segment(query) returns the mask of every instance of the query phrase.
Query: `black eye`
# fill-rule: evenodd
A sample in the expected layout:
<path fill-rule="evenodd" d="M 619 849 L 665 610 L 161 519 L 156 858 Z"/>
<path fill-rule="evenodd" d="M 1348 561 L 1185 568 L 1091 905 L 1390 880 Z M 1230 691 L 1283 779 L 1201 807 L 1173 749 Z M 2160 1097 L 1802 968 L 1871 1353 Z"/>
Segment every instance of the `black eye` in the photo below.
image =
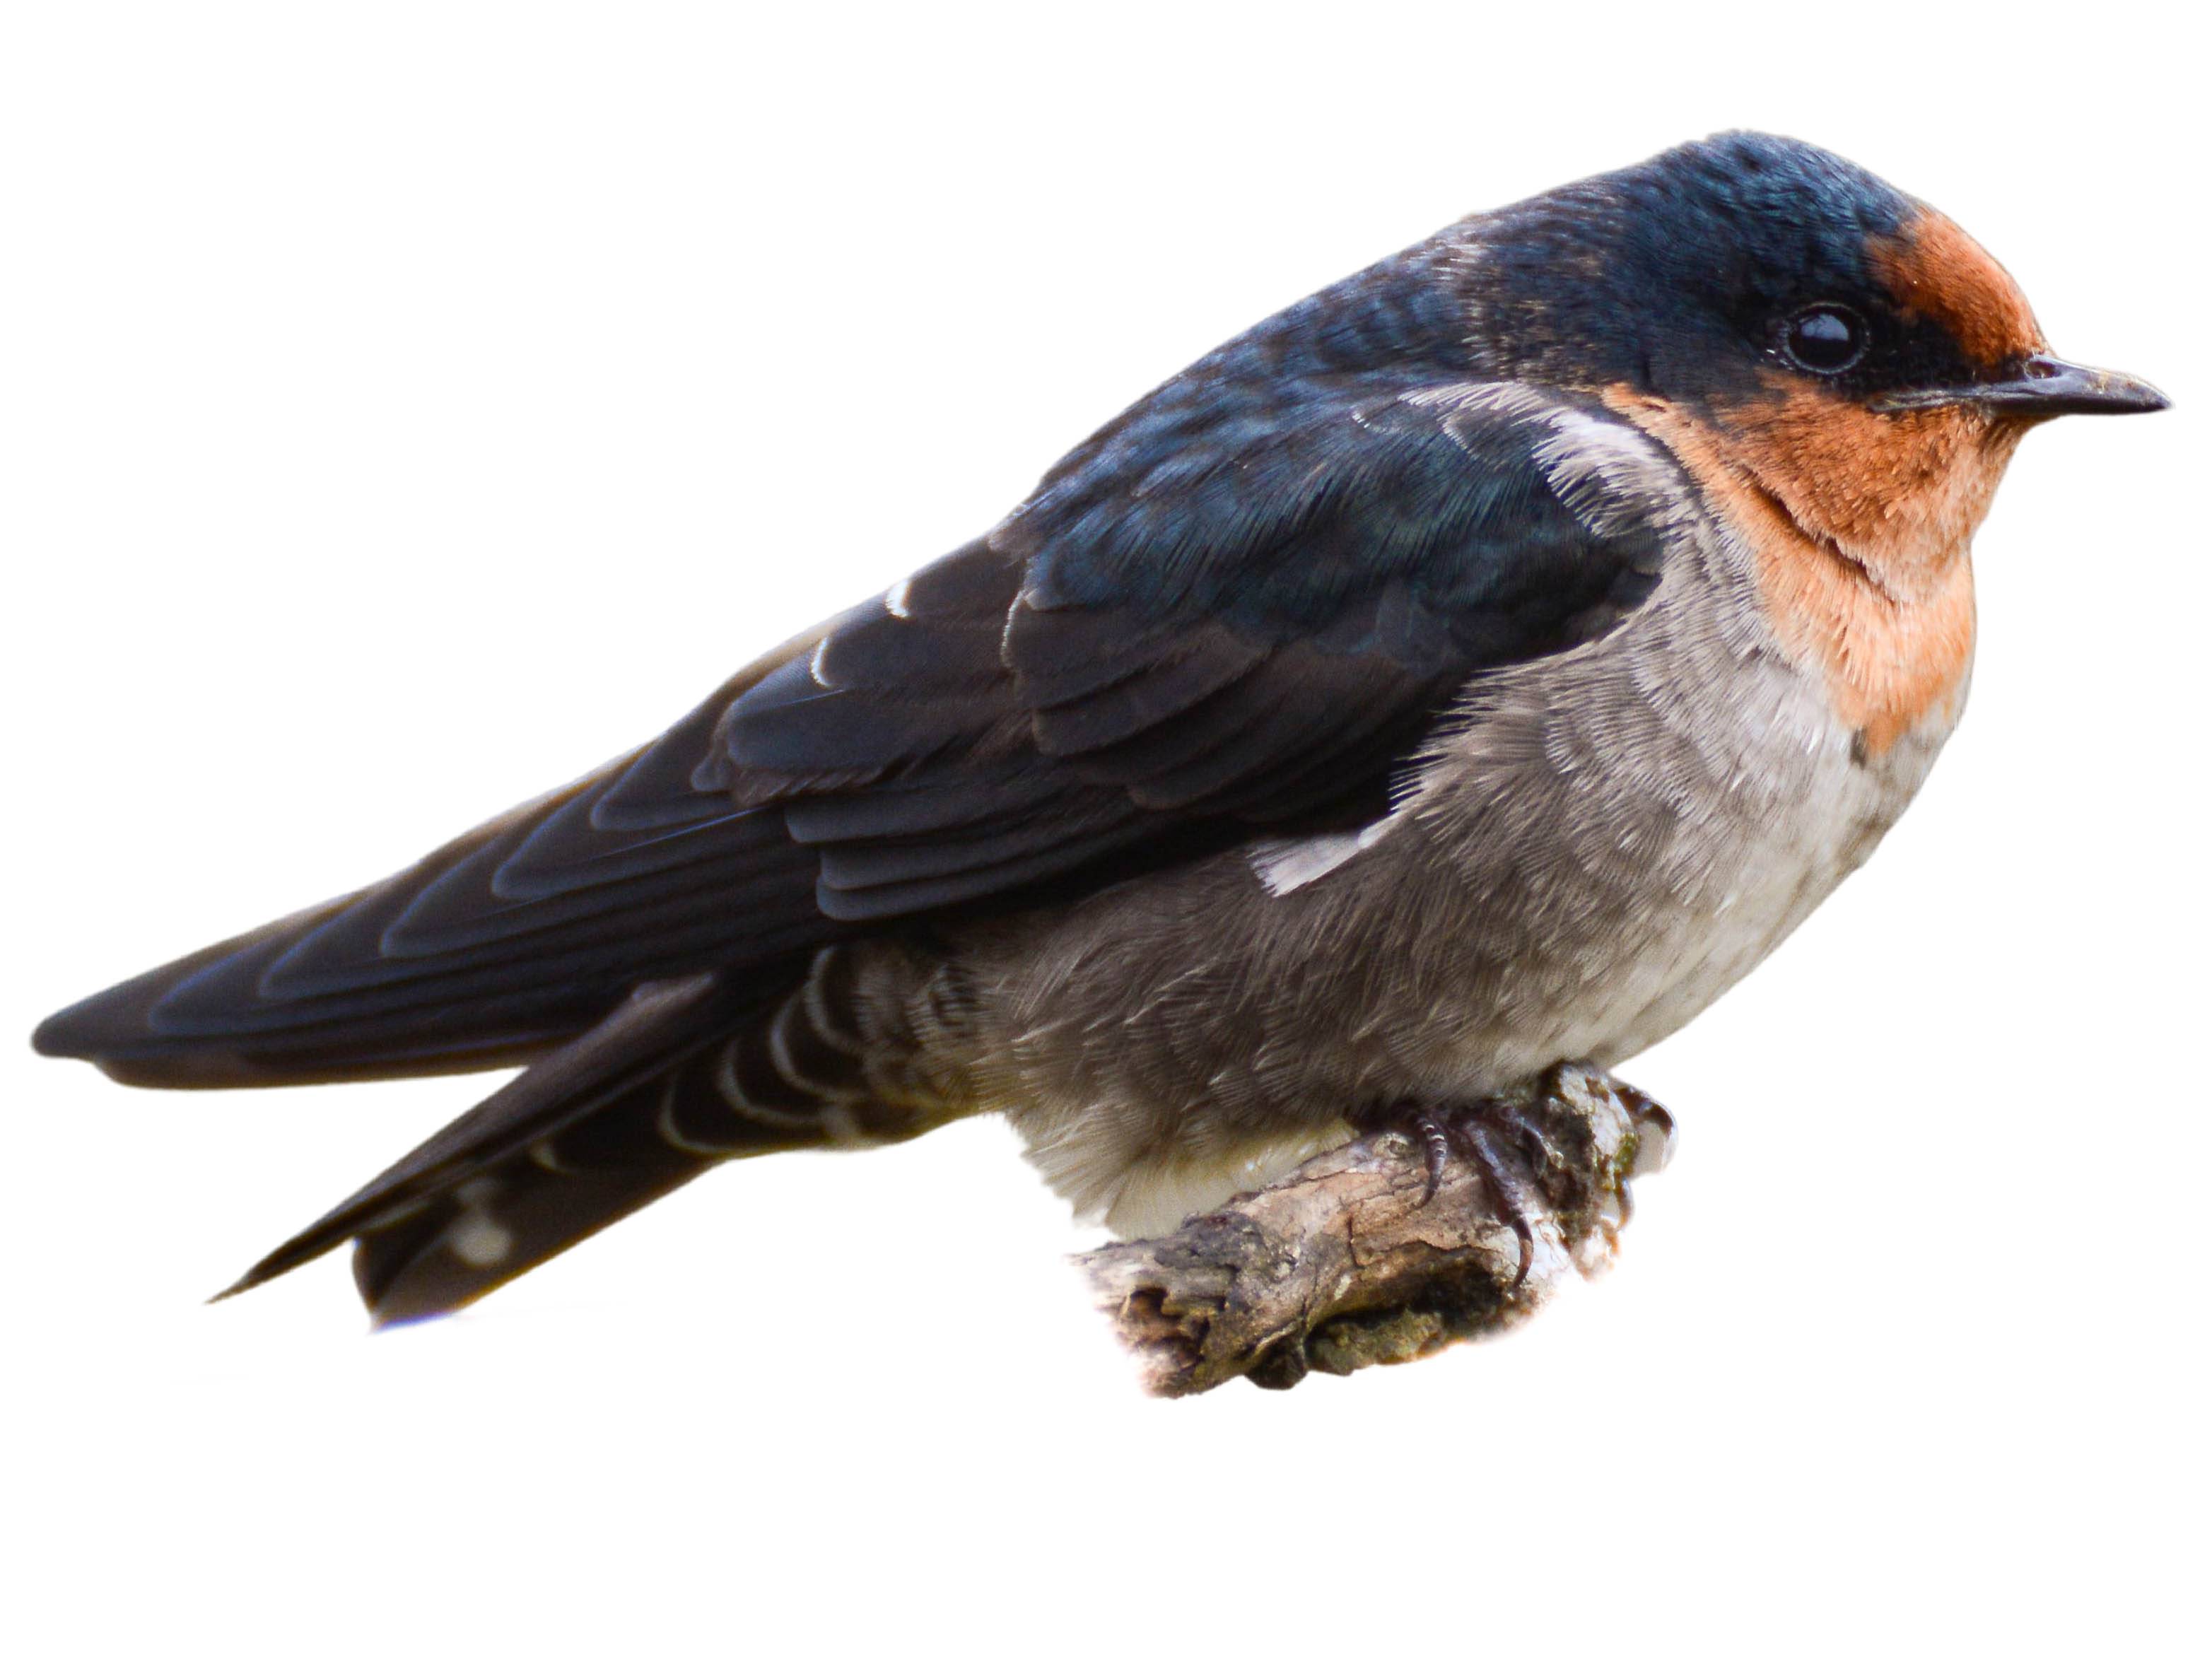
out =
<path fill-rule="evenodd" d="M 1838 305 L 1825 304 L 1810 307 L 1790 318 L 1784 331 L 1784 349 L 1797 367 L 1820 374 L 1838 374 L 1856 363 L 1867 349 L 1868 332 L 1865 323 L 1854 313 Z"/>

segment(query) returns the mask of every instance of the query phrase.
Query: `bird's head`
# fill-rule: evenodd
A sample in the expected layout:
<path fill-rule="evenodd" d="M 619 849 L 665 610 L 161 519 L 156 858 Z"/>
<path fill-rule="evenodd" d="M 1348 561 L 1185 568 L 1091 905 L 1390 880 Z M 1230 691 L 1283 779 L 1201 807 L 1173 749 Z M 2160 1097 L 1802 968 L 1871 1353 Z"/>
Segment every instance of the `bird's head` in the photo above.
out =
<path fill-rule="evenodd" d="M 1802 531 L 1869 568 L 1905 577 L 1917 562 L 1962 550 L 2021 433 L 2055 415 L 2157 410 L 2166 400 L 2145 381 L 2056 358 L 2012 276 L 1951 220 L 1845 160 L 1805 143 L 1735 132 L 1680 147 L 1639 165 L 1563 188 L 1475 221 L 1462 275 L 1477 348 L 1508 374 L 1596 393 L 1663 438 L 1701 475 L 1759 493 Z"/>

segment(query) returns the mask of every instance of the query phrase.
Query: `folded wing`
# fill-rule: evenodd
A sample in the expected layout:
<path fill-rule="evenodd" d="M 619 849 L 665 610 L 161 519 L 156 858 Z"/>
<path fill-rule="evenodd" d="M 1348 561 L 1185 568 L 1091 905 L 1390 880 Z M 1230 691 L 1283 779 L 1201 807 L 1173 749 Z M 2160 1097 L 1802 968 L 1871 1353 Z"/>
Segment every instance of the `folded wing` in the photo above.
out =
<path fill-rule="evenodd" d="M 1080 448 L 1000 528 L 740 675 L 647 749 L 462 838 L 380 884 L 131 981 L 54 1017 L 36 1038 L 44 1052 L 90 1057 L 129 1082 L 218 1085 L 460 1069 L 526 1059 L 591 1028 L 640 983 L 708 972 L 738 1000 L 830 939 L 933 914 L 1029 902 L 1261 835 L 1371 815 L 1432 724 L 1483 671 L 1571 647 L 1610 629 L 1653 592 L 1686 495 L 1671 461 L 1587 401 L 1408 376 L 1278 376 L 1215 358 L 1164 388 Z"/>

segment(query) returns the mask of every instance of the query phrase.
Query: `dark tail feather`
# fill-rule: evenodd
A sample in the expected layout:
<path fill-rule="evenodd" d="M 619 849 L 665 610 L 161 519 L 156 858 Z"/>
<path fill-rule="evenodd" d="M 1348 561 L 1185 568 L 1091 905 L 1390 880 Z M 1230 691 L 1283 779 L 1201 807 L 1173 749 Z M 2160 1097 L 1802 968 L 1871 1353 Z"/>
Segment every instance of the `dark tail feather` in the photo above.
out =
<path fill-rule="evenodd" d="M 741 994 L 705 974 L 647 985 L 586 1034 L 547 1056 L 249 1270 L 224 1296 L 254 1287 L 355 1238 L 356 1284 L 378 1324 L 448 1313 L 473 1301 L 729 1158 L 812 1146 L 879 1143 L 921 1132 L 940 1118 L 870 1102 L 851 1076 L 830 1076 L 836 1056 L 810 1050 L 778 1011 L 804 1000 L 787 981 L 763 998 L 757 986 Z M 794 1053 L 811 1074 L 794 1073 Z"/>
<path fill-rule="evenodd" d="M 657 1135 L 651 1114 L 614 1110 L 601 1115 L 592 1161 L 550 1170 L 525 1156 L 511 1157 L 401 1220 L 364 1231 L 356 1240 L 353 1267 L 356 1285 L 377 1326 L 437 1316 L 457 1310 L 689 1182 L 716 1161 L 671 1146 Z"/>
<path fill-rule="evenodd" d="M 515 1248 L 519 1237 L 495 1250 L 501 1227 L 484 1212 L 490 1194 L 516 1188 L 521 1170 L 553 1170 L 551 1146 L 580 1122 L 605 1114 L 620 1122 L 623 1105 L 645 1092 L 728 1024 L 736 1014 L 714 975 L 644 985 L 598 1025 L 550 1054 L 432 1137 L 320 1219 L 258 1262 L 222 1295 L 233 1295 L 289 1271 L 353 1237 L 421 1238 L 423 1247 L 443 1239 L 456 1263 L 470 1268 L 479 1294 L 533 1264 Z M 612 1161 L 601 1184 L 639 1190 L 629 1204 L 610 1211 L 604 1192 L 589 1192 L 584 1214 L 554 1229 L 561 1237 L 539 1239 L 538 1261 L 686 1179 L 705 1164 L 694 1155 L 681 1164 L 657 1158 L 651 1182 L 642 1186 L 622 1158 Z M 544 1235 L 551 1217 L 540 1217 L 533 1233 Z"/>

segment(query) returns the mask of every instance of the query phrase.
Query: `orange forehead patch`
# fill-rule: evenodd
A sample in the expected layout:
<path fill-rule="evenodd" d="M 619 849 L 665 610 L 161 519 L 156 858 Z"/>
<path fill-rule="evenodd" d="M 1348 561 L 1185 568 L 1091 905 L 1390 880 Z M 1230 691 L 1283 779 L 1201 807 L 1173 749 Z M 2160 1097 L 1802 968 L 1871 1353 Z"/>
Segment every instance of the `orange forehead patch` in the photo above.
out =
<path fill-rule="evenodd" d="M 2009 274 L 1971 237 L 1944 215 L 1925 207 L 1895 235 L 1876 238 L 1869 251 L 1876 273 L 1907 317 L 1925 317 L 1946 329 L 1971 359 L 1993 368 L 2043 348 L 2044 337 L 2024 295 Z"/>

